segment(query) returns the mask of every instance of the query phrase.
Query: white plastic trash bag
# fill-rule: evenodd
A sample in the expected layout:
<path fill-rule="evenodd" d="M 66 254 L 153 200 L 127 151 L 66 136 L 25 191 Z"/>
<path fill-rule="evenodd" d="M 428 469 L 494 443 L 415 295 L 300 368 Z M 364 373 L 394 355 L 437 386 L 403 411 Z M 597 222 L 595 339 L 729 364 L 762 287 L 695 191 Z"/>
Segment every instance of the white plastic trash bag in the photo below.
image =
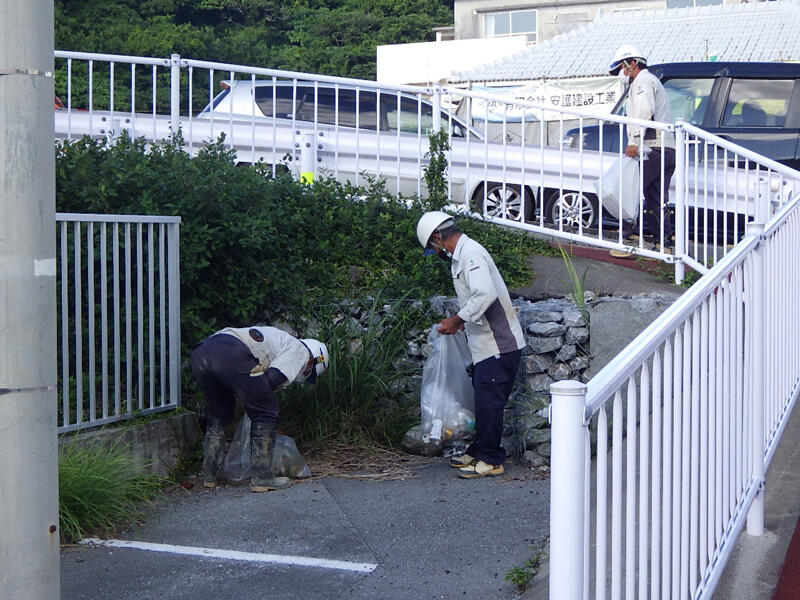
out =
<path fill-rule="evenodd" d="M 600 188 L 600 180 L 593 182 L 598 196 L 602 199 L 603 208 L 616 218 L 627 220 L 634 220 L 638 217 L 639 207 L 639 160 L 626 156 L 620 156 L 602 176 L 602 194 Z M 620 198 L 622 211 L 620 215 Z"/>
<path fill-rule="evenodd" d="M 225 480 L 238 482 L 250 477 L 250 437 L 251 423 L 248 416 L 244 415 L 237 427 L 236 432 L 226 455 L 221 475 Z M 311 477 L 311 471 L 299 452 L 293 438 L 282 434 L 276 434 L 272 460 L 271 464 L 274 475 L 301 479 Z"/>
<path fill-rule="evenodd" d="M 423 435 L 427 435 L 434 439 L 461 439 L 472 432 L 475 428 L 474 409 L 474 393 L 471 380 L 466 369 L 472 362 L 465 335 L 460 331 L 453 335 L 443 335 L 438 333 L 438 326 L 434 326 L 428 337 L 428 342 L 433 348 L 423 367 L 421 391 L 421 418 Z"/>

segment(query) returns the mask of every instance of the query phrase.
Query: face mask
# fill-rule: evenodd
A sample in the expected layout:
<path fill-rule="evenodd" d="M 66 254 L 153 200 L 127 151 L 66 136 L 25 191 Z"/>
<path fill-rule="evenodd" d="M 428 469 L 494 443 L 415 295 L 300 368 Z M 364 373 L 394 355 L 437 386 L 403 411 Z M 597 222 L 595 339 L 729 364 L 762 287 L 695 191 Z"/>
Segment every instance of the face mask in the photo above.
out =
<path fill-rule="evenodd" d="M 435 253 L 443 260 L 447 262 L 452 262 L 452 254 L 445 249 L 444 246 L 432 245 L 432 247 L 426 250 L 426 254 L 430 254 Z"/>
<path fill-rule="evenodd" d="M 452 254 L 446 251 L 446 250 L 442 248 L 437 251 L 438 256 L 443 260 L 447 262 L 452 262 Z"/>

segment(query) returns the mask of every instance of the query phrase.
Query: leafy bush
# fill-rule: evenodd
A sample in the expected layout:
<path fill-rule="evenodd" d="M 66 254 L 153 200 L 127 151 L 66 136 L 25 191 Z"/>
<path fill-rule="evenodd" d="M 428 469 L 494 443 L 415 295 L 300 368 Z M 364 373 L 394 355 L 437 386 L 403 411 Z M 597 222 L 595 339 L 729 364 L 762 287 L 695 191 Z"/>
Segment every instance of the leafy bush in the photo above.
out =
<path fill-rule="evenodd" d="M 427 206 L 422 202 L 395 198 L 386 191 L 382 181 L 370 181 L 363 189 L 324 178 L 307 187 L 286 174 L 271 178 L 265 165 L 235 166 L 235 154 L 220 140 L 203 148 L 194 159 L 181 150 L 181 137 L 149 147 L 142 141 L 122 136 L 113 144 L 87 139 L 56 146 L 57 209 L 61 212 L 175 215 L 181 216 L 181 306 L 184 347 L 225 326 L 244 326 L 262 320 L 267 312 L 300 315 L 334 300 L 380 293 L 386 298 L 419 297 L 454 293 L 447 267 L 436 258 L 424 257 L 416 239 L 416 222 Z M 531 281 L 528 256 L 548 251 L 546 244 L 527 235 L 467 219 L 457 219 L 458 225 L 490 250 L 510 287 Z"/>
<path fill-rule="evenodd" d="M 135 522 L 141 517 L 140 508 L 141 502 L 149 500 L 156 491 L 165 484 L 165 480 L 155 475 L 141 472 L 140 466 L 126 448 L 120 445 L 109 446 L 97 443 L 84 444 L 73 441 L 59 447 L 58 471 L 59 475 L 59 520 L 62 542 L 77 542 L 91 532 L 113 533 L 121 524 Z"/>

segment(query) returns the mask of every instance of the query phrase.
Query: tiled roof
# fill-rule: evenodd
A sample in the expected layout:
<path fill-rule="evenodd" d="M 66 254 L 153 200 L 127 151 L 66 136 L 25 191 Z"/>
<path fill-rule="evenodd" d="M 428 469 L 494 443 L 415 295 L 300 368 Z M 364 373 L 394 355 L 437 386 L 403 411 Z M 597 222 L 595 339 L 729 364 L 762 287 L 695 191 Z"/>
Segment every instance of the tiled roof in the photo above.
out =
<path fill-rule="evenodd" d="M 573 78 L 606 75 L 616 48 L 625 43 L 637 45 L 650 63 L 702 61 L 715 54 L 717 61 L 800 61 L 800 0 L 780 0 L 767 2 L 729 4 L 691 8 L 613 12 L 599 15 L 593 22 L 504 58 L 472 69 L 455 73 L 450 81 L 502 81 Z"/>

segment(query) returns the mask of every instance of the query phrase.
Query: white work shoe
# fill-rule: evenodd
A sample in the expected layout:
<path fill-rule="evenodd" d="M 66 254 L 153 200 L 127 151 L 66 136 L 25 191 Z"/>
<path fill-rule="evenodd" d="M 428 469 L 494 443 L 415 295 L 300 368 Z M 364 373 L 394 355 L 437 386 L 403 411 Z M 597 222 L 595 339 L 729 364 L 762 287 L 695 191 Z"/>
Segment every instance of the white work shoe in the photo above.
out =
<path fill-rule="evenodd" d="M 467 454 L 463 454 L 463 455 L 452 457 L 449 462 L 450 466 L 456 468 L 461 468 L 469 465 L 475 462 L 475 458 Z"/>
<path fill-rule="evenodd" d="M 466 479 L 501 475 L 504 473 L 504 469 L 503 465 L 492 465 L 479 460 L 474 463 L 466 466 L 459 469 L 459 477 Z"/>

